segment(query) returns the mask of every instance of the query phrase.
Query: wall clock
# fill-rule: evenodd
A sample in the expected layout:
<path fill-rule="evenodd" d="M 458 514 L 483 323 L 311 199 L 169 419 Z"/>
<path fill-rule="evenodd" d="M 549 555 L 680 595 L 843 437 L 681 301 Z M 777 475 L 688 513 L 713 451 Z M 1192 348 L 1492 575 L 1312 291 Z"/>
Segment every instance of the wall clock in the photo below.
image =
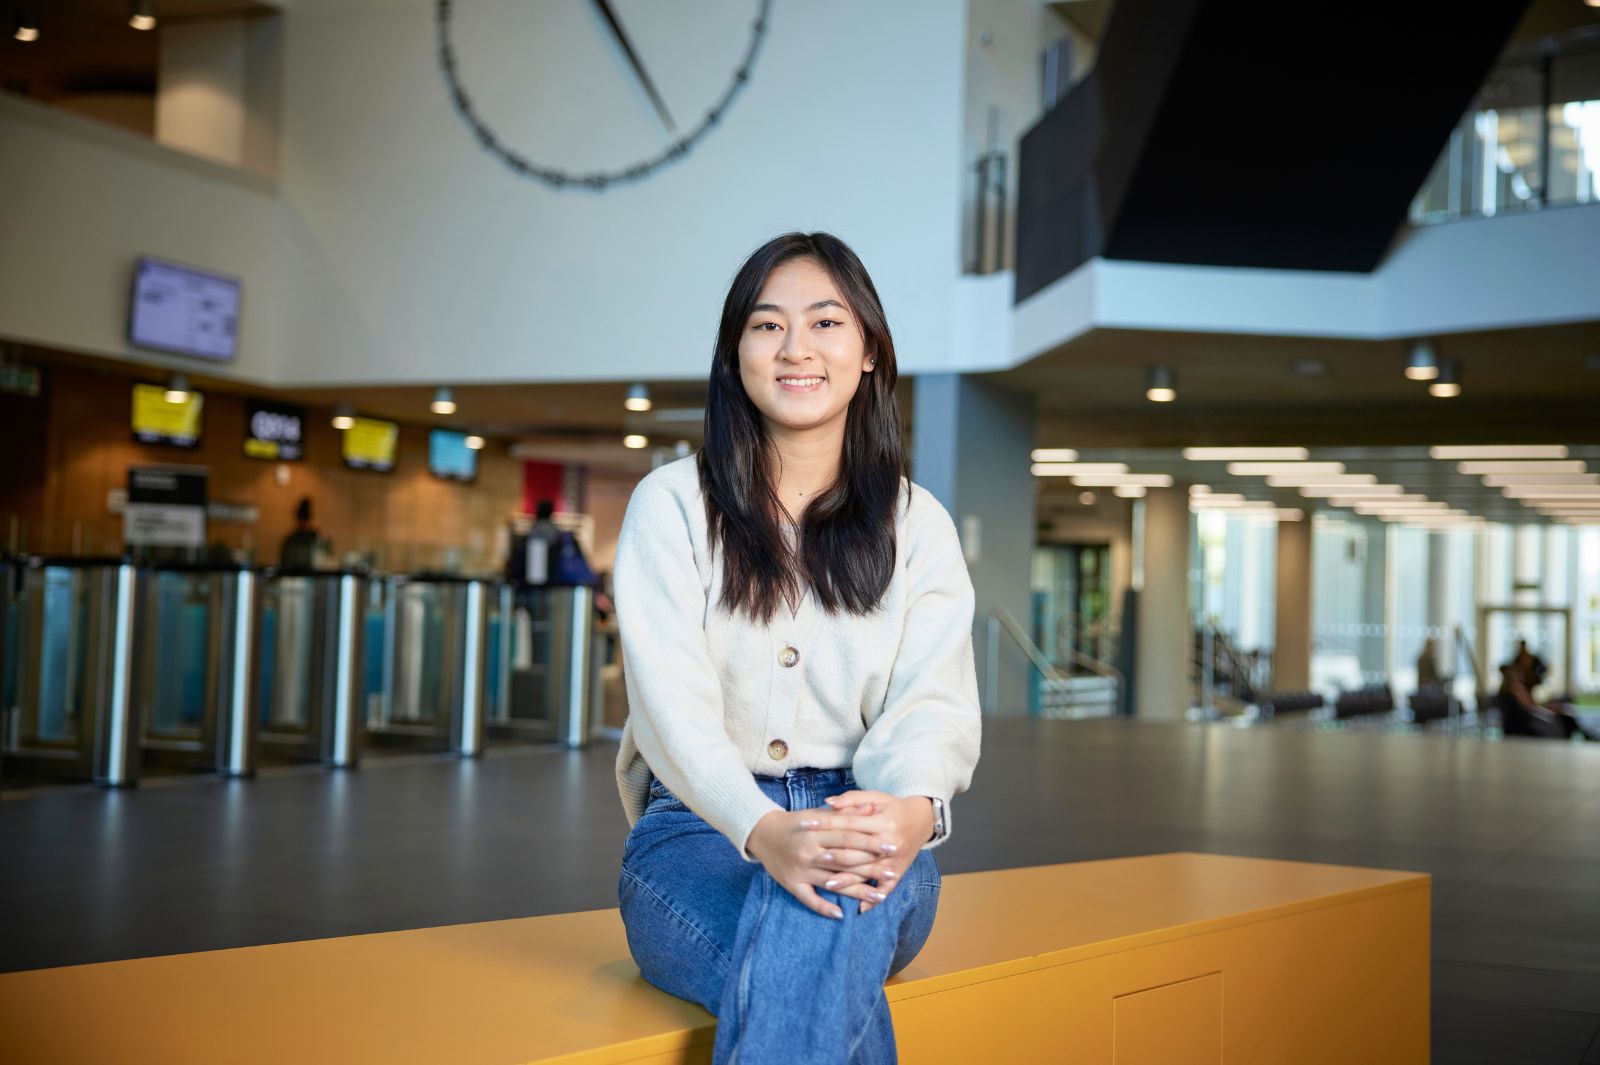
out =
<path fill-rule="evenodd" d="M 641 90 L 654 112 L 663 145 L 642 160 L 628 165 L 571 170 L 529 157 L 540 155 L 536 145 L 514 144 L 492 126 L 469 90 L 473 72 L 458 48 L 457 31 L 462 8 L 471 9 L 475 0 L 437 0 L 438 60 L 453 104 L 484 148 L 517 174 L 557 188 L 577 188 L 602 191 L 615 184 L 639 181 L 684 156 L 719 123 L 749 78 L 768 26 L 771 0 L 751 0 L 752 20 L 742 56 L 728 55 L 729 79 L 709 100 L 689 101 L 665 98 L 644 57 L 652 54 L 651 42 L 632 35 L 610 0 L 587 0 L 594 17 L 594 31 L 612 42 L 617 60 L 614 72 L 587 71 L 585 75 L 627 78 Z M 538 63 L 540 48 L 559 48 L 558 41 L 529 41 L 527 62 Z M 688 58 L 701 67 L 717 63 L 716 56 L 695 55 Z M 585 0 L 539 0 L 544 3 L 583 4 Z"/>

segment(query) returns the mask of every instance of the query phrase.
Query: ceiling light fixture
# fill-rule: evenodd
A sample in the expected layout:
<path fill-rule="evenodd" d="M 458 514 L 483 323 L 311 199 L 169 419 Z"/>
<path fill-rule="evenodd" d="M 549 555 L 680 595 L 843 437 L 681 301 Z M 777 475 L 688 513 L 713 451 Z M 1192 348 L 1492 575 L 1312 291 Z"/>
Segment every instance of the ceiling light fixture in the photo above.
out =
<path fill-rule="evenodd" d="M 1267 475 L 1265 479 L 1269 486 L 1288 488 L 1307 486 L 1363 486 L 1377 483 L 1377 476 L 1370 474 L 1347 474 L 1281 474 Z"/>
<path fill-rule="evenodd" d="M 1580 474 L 1588 471 L 1584 460 L 1538 460 L 1534 461 L 1460 461 L 1456 468 L 1458 473 L 1477 476 L 1493 475 L 1542 474 Z"/>
<path fill-rule="evenodd" d="M 1119 497 L 1126 498 L 1141 498 L 1145 496 L 1147 492 L 1146 486 L 1140 485 L 1121 485 L 1113 488 L 1113 494 Z"/>
<path fill-rule="evenodd" d="M 466 447 L 473 450 L 482 450 L 486 444 L 485 438 L 482 435 L 472 434 L 466 437 L 464 442 Z"/>
<path fill-rule="evenodd" d="M 1140 485 L 1148 487 L 1171 487 L 1173 483 L 1173 476 L 1165 474 L 1131 474 L 1090 475 L 1075 475 L 1071 479 L 1074 484 L 1083 487 L 1115 487 L 1123 485 Z"/>
<path fill-rule="evenodd" d="M 185 374 L 174 372 L 167 386 L 164 397 L 167 402 L 175 404 L 181 404 L 187 402 L 191 396 L 190 384 Z"/>
<path fill-rule="evenodd" d="M 1482 479 L 1484 486 L 1492 488 L 1553 486 L 1581 484 L 1600 484 L 1600 474 L 1590 473 L 1523 473 L 1508 475 L 1484 475 Z"/>
<path fill-rule="evenodd" d="M 1096 494 L 1092 491 L 1087 491 L 1080 492 L 1077 498 L 1079 504 L 1083 506 L 1093 506 L 1096 502 Z"/>
<path fill-rule="evenodd" d="M 1309 458 L 1309 449 L 1302 447 L 1188 447 L 1181 450 L 1184 459 L 1192 461 L 1262 461 L 1299 462 Z"/>
<path fill-rule="evenodd" d="M 1568 457 L 1568 448 L 1563 445 L 1467 445 L 1463 446 L 1434 446 L 1429 448 L 1430 457 L 1437 460 L 1513 460 L 1564 459 Z"/>
<path fill-rule="evenodd" d="M 1229 474 L 1235 476 L 1301 476 L 1307 479 L 1326 476 L 1338 477 L 1345 474 L 1345 466 L 1338 462 L 1246 462 L 1230 462 L 1226 467 Z"/>
<path fill-rule="evenodd" d="M 133 0 L 132 7 L 132 13 L 129 20 L 129 24 L 134 30 L 147 31 L 154 29 L 157 23 L 153 0 Z"/>
<path fill-rule="evenodd" d="M 1041 462 L 1032 464 L 1029 471 L 1036 476 L 1112 475 L 1128 474 L 1128 466 L 1124 463 Z"/>
<path fill-rule="evenodd" d="M 647 411 L 651 409 L 652 403 L 647 387 L 642 383 L 635 383 L 629 387 L 623 402 L 625 409 L 632 411 Z"/>
<path fill-rule="evenodd" d="M 1038 463 L 1063 462 L 1075 462 L 1078 458 L 1078 453 L 1075 449 L 1065 448 L 1036 448 L 1031 453 L 1031 461 Z"/>
<path fill-rule="evenodd" d="M 354 426 L 354 413 L 349 404 L 342 403 L 335 406 L 331 424 L 335 429 L 347 430 Z"/>
<path fill-rule="evenodd" d="M 1429 394 L 1436 398 L 1455 398 L 1461 394 L 1462 369 L 1459 360 L 1451 358 L 1441 360 L 1437 377 L 1428 386 Z"/>
<path fill-rule="evenodd" d="M 449 415 L 455 413 L 458 405 L 454 402 L 452 389 L 445 387 L 439 387 L 429 407 L 434 414 Z"/>
<path fill-rule="evenodd" d="M 36 14 L 32 13 L 30 9 L 25 8 L 18 11 L 15 21 L 14 37 L 18 42 L 31 43 L 39 40 L 39 32 Z"/>
<path fill-rule="evenodd" d="M 1160 365 L 1147 367 L 1146 378 L 1146 398 L 1153 402 L 1173 402 L 1176 398 L 1176 373 L 1171 367 Z"/>
<path fill-rule="evenodd" d="M 640 449 L 647 446 L 648 440 L 644 435 L 636 434 L 626 434 L 623 439 L 624 446 L 633 449 Z"/>
<path fill-rule="evenodd" d="M 1418 381 L 1433 381 L 1440 376 L 1440 365 L 1434 346 L 1431 341 L 1424 339 L 1416 339 L 1411 345 L 1404 373 L 1408 379 Z"/>
<path fill-rule="evenodd" d="M 1349 495 L 1350 486 L 1346 484 L 1335 484 L 1333 485 L 1308 485 L 1298 486 L 1298 490 L 1302 496 L 1313 498 L 1324 497 L 1344 497 Z M 1406 494 L 1402 485 L 1383 484 L 1367 484 L 1360 487 L 1361 494 L 1369 496 L 1397 496 Z"/>

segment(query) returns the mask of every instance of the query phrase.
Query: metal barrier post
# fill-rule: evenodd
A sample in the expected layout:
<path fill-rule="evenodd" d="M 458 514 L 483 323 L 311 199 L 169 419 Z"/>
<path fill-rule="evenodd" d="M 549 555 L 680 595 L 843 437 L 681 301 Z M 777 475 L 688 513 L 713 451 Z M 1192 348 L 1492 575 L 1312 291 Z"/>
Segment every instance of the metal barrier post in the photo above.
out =
<path fill-rule="evenodd" d="M 257 718 L 255 708 L 259 663 L 256 634 L 259 614 L 259 586 L 256 574 L 243 569 L 233 579 L 233 610 L 230 672 L 228 673 L 220 717 L 217 742 L 219 773 L 232 776 L 251 776 L 257 767 Z"/>
<path fill-rule="evenodd" d="M 103 594 L 109 582 L 114 590 L 111 609 L 101 612 L 111 630 L 105 635 L 109 647 L 104 702 L 97 717 L 98 733 L 95 739 L 93 777 L 96 783 L 111 786 L 136 786 L 139 773 L 139 746 L 135 704 L 133 698 L 135 589 L 137 573 L 133 564 L 124 562 L 102 578 L 101 589 Z"/>
<path fill-rule="evenodd" d="M 461 671 L 460 709 L 453 722 L 452 735 L 454 749 L 462 756 L 475 757 L 482 754 L 484 747 L 485 724 L 484 685 L 486 674 L 487 643 L 486 639 L 487 607 L 484 581 L 473 580 L 466 583 L 464 598 Z"/>
<path fill-rule="evenodd" d="M 333 700 L 324 730 L 324 760 L 332 766 L 346 768 L 355 766 L 359 763 L 361 715 L 362 663 L 361 633 L 358 623 L 361 583 L 355 575 L 346 574 L 339 577 L 337 602 L 334 613 L 335 629 L 331 638 L 333 656 Z"/>
<path fill-rule="evenodd" d="M 590 704 L 588 688 L 590 675 L 588 667 L 592 641 L 592 589 L 585 585 L 562 590 L 570 592 L 570 614 L 568 619 L 567 658 L 565 665 L 566 679 L 557 713 L 557 740 L 566 746 L 576 748 L 586 746 L 589 740 Z"/>

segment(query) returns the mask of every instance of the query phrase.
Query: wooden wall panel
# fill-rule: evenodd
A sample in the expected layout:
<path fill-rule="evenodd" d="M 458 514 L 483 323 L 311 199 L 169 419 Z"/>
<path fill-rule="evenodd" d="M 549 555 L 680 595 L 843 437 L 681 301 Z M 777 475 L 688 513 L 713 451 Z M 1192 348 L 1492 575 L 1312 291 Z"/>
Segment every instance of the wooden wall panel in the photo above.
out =
<path fill-rule="evenodd" d="M 470 486 L 439 480 L 427 471 L 427 427 L 402 424 L 396 472 L 383 474 L 343 467 L 330 410 L 309 408 L 305 460 L 287 464 L 287 484 L 278 484 L 278 463 L 245 457 L 242 448 L 247 396 L 206 391 L 201 446 L 195 450 L 139 444 L 129 428 L 131 379 L 67 365 L 47 368 L 43 392 L 38 398 L 6 397 L 0 407 L 7 473 L 0 476 L 0 533 L 17 517 L 23 529 L 21 549 L 36 553 L 115 553 L 121 550 L 121 516 L 108 510 L 108 492 L 124 486 L 129 465 L 190 464 L 209 468 L 211 499 L 258 506 L 257 524 L 209 523 L 208 537 L 259 562 L 276 562 L 281 541 L 293 526 L 293 509 L 304 495 L 312 498 L 315 525 L 330 539 L 337 556 L 349 551 L 372 552 L 380 566 L 397 570 L 439 566 L 455 553 L 461 568 L 500 570 L 506 525 L 521 500 L 521 464 L 493 440 L 481 454 L 478 480 Z"/>

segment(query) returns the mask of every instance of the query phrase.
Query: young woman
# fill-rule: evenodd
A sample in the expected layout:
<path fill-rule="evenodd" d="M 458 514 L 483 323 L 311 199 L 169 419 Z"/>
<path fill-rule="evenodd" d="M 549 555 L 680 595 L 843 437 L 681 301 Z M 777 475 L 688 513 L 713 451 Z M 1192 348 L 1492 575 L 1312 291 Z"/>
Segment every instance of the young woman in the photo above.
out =
<path fill-rule="evenodd" d="M 907 478 L 892 339 L 877 292 L 856 254 L 832 235 L 789 233 L 764 244 L 742 265 L 726 297 L 710 375 L 703 449 L 653 470 L 636 487 L 625 514 L 612 575 L 629 708 L 615 770 L 629 826 L 617 891 L 630 949 L 645 979 L 671 994 L 700 1003 L 719 1018 L 713 1060 L 748 1065 L 894 1062 L 897 1054 L 883 982 L 914 959 L 931 931 L 941 880 L 931 849 L 949 836 L 951 797 L 967 788 L 979 754 L 980 716 L 972 639 L 973 589 L 953 522 L 936 498 Z"/>

